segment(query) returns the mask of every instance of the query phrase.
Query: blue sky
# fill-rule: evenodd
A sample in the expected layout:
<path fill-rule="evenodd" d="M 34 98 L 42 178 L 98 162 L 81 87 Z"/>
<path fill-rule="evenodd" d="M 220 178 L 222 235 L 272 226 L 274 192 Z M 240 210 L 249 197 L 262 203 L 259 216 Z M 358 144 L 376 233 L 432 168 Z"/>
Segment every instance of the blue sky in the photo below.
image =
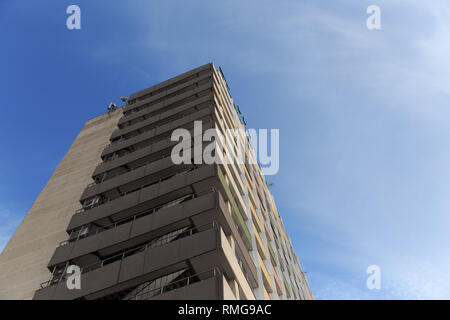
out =
<path fill-rule="evenodd" d="M 280 128 L 280 172 L 269 178 L 278 208 L 317 299 L 450 299 L 450 258 L 448 254 L 450 239 L 450 41 L 450 3 L 445 0 L 424 1 L 400 0 L 343 1 L 296 0 L 288 1 L 124 1 L 118 2 L 91 0 L 29 2 L 2 0 L 0 4 L 0 34 L 3 44 L 0 53 L 0 91 L 2 99 L 0 177 L 0 249 L 4 246 L 28 210 L 87 119 L 105 112 L 109 102 L 210 61 L 223 68 L 235 100 L 240 106 L 250 128 Z M 80 5 L 82 13 L 82 30 L 70 31 L 65 28 L 66 8 L 71 4 Z M 382 31 L 369 31 L 366 27 L 366 9 L 371 3 L 381 6 Z M 381 268 L 381 290 L 367 290 L 365 269 L 373 263 Z"/>

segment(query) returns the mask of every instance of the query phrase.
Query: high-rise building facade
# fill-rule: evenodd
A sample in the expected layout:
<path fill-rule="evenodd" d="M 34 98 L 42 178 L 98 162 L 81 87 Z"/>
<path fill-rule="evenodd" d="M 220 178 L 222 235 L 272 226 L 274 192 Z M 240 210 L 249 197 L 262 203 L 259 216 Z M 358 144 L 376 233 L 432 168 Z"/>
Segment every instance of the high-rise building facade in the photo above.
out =
<path fill-rule="evenodd" d="M 143 300 L 166 299 L 313 299 L 312 294 L 260 168 L 222 72 L 212 64 L 208 64 L 129 96 L 126 105 L 88 121 L 0 256 L 0 299 L 132 299 Z M 236 158 L 237 150 L 244 150 L 244 161 L 208 163 L 195 160 L 208 144 L 200 135 L 209 128 L 221 133 L 225 140 L 223 152 L 215 157 Z M 193 161 L 177 164 L 173 160 L 172 151 L 179 142 L 171 140 L 174 129 L 185 129 L 192 138 L 187 148 Z M 202 133 L 195 129 L 195 124 L 202 123 Z M 231 137 L 225 133 L 230 129 L 236 133 Z"/>

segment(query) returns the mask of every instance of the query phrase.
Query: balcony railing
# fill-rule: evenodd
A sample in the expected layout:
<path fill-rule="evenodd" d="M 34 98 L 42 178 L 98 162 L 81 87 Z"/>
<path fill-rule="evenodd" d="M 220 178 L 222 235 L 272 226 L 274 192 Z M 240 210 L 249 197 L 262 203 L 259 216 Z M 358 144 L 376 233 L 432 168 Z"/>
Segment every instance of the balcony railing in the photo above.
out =
<path fill-rule="evenodd" d="M 150 137 L 142 141 L 136 142 L 128 147 L 129 147 L 142 142 L 154 139 L 152 143 L 155 143 L 163 141 L 170 136 L 170 132 L 176 129 L 180 128 L 184 128 L 190 122 L 188 122 L 166 131 L 154 137 Z M 115 152 L 110 156 L 104 159 L 100 164 L 107 163 L 114 160 L 121 158 L 125 156 L 136 152 L 140 150 L 145 147 L 141 147 L 120 155 L 118 154 L 114 155 Z M 195 110 L 195 112 L 181 115 L 176 118 L 170 121 L 177 121 L 188 117 L 193 115 L 198 112 L 204 109 L 199 110 Z M 166 122 L 161 124 L 155 125 L 150 128 L 148 128 L 142 132 L 142 128 L 133 131 L 141 130 L 140 134 L 147 132 L 160 127 L 167 124 Z M 114 142 L 111 142 L 109 146 L 115 145 L 119 141 L 127 141 L 137 136 L 126 138 L 122 135 L 119 140 L 114 140 Z M 123 147 L 122 149 L 115 151 L 117 152 L 123 150 L 127 147 Z M 161 137 L 159 139 L 155 139 L 155 138 L 159 136 Z M 207 115 L 203 116 L 204 117 Z"/>
<path fill-rule="evenodd" d="M 188 199 L 192 200 L 210 193 L 215 193 L 216 189 L 214 187 L 210 189 L 203 192 L 197 193 L 193 193 L 158 206 L 149 209 L 129 217 L 124 218 L 117 221 L 109 225 L 102 227 L 98 227 L 91 231 L 84 231 L 86 226 L 82 226 L 75 236 L 70 236 L 67 240 L 60 242 L 59 246 L 64 246 L 68 244 L 100 233 L 117 227 L 124 224 L 138 219 L 154 213 L 169 206 L 178 201 L 184 201 Z"/>
<path fill-rule="evenodd" d="M 163 286 L 139 293 L 135 296 L 127 300 L 148 300 L 148 299 L 179 288 L 191 285 L 191 284 L 211 278 L 220 276 L 221 274 L 220 270 L 216 266 L 215 268 L 202 272 L 196 274 L 176 281 L 170 283 Z"/>
<path fill-rule="evenodd" d="M 192 115 L 197 112 L 203 109 L 195 109 L 199 106 L 204 102 L 197 104 L 189 108 L 195 111 L 188 113 L 182 113 L 187 110 L 184 109 L 174 114 L 170 115 L 165 115 L 161 118 L 159 118 L 153 123 L 147 125 L 147 127 L 152 126 L 151 128 L 148 128 L 140 133 L 144 133 L 151 130 L 167 124 L 168 123 L 182 119 Z M 119 141 L 123 141 L 131 139 L 133 137 L 126 138 L 122 134 L 119 139 L 115 140 L 110 143 L 110 146 L 117 143 Z M 158 116 L 150 116 L 140 121 L 135 123 L 134 125 L 141 122 L 152 118 L 156 118 Z M 128 134 L 137 130 L 141 130 L 143 128 L 138 128 L 125 134 Z M 132 125 L 130 125 L 122 127 L 118 129 L 120 130 L 124 129 Z M 178 107 L 184 107 L 183 105 Z M 167 112 L 169 111 L 164 111 Z"/>
<path fill-rule="evenodd" d="M 195 226 L 179 233 L 173 234 L 173 232 L 159 238 L 154 239 L 142 245 L 127 250 L 120 253 L 84 267 L 80 268 L 82 274 L 102 268 L 107 265 L 117 261 L 122 261 L 126 258 L 139 252 L 144 252 L 148 249 L 158 247 L 178 239 L 188 237 L 194 234 L 206 231 L 212 229 L 217 229 L 219 225 L 216 221 L 200 226 Z M 69 261 L 67 261 L 64 268 L 64 271 L 56 277 L 52 276 L 51 280 L 41 283 L 40 288 L 42 289 L 65 280 L 69 276 L 66 272 L 69 265 Z M 53 272 L 54 274 L 56 270 L 56 266 Z"/>
<path fill-rule="evenodd" d="M 116 177 L 129 172 L 137 169 L 157 161 L 171 156 L 171 152 L 172 151 L 168 152 L 159 157 L 155 158 L 151 160 L 145 161 L 144 163 L 125 172 L 120 172 L 113 175 L 107 174 L 107 177 L 108 179 L 109 180 Z M 89 187 L 98 184 L 99 184 L 107 180 L 104 180 L 100 181 L 95 181 L 92 183 L 87 186 Z M 104 174 L 108 172 L 104 172 L 100 174 Z M 100 162 L 98 166 L 102 164 Z"/>
<path fill-rule="evenodd" d="M 179 93 L 185 89 L 186 88 L 181 88 L 167 95 L 165 95 L 153 101 L 150 101 L 141 105 L 141 106 L 133 108 L 134 109 L 127 110 L 123 113 L 123 117 L 126 119 L 127 118 L 131 115 L 135 113 L 143 110 L 158 104 L 165 100 L 168 100 L 175 97 L 185 93 L 191 91 L 195 90 L 203 86 L 205 86 L 205 84 L 201 85 L 198 84 L 198 82 L 194 82 L 196 85 L 195 89 L 191 89 L 187 91 Z M 189 97 L 183 99 L 175 101 L 171 105 L 165 106 L 165 108 L 170 107 L 174 104 L 181 103 L 179 102 L 188 99 Z M 211 90 L 208 88 L 206 89 L 196 93 L 197 94 L 201 92 Z M 149 98 L 144 98 L 146 99 L 141 100 L 139 101 L 143 101 Z M 199 81 L 204 80 L 203 78 Z M 194 80 L 190 80 L 188 81 L 192 81 Z"/>
<path fill-rule="evenodd" d="M 75 211 L 75 215 L 76 214 L 82 213 L 94 208 L 115 200 L 119 198 L 127 195 L 141 190 L 150 186 L 160 183 L 180 174 L 187 173 L 197 168 L 193 166 L 193 168 L 179 172 L 172 173 L 170 174 L 148 183 L 126 192 L 121 192 L 118 197 L 113 199 L 109 198 L 104 198 L 106 199 L 99 200 L 92 204 L 88 206 L 79 209 Z"/>

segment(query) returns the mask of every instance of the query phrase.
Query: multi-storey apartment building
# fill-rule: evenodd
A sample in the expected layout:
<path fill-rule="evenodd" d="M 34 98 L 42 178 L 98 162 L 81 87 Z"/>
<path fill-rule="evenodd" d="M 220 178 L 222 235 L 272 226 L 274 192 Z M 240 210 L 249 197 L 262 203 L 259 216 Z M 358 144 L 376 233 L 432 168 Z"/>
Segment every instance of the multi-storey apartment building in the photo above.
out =
<path fill-rule="evenodd" d="M 88 121 L 18 229 L 0 256 L 0 298 L 7 299 L 173 299 L 313 299 L 312 294 L 279 214 L 253 151 L 221 70 L 208 64 L 129 96 L 127 105 Z M 236 150 L 245 150 L 244 162 L 206 164 L 196 162 L 175 164 L 171 156 L 172 149 L 178 142 L 171 139 L 172 132 L 182 127 L 192 133 L 192 152 L 200 144 L 203 149 L 205 142 L 195 138 L 194 121 L 202 121 L 203 130 L 214 128 L 227 139 L 224 152 L 231 158 L 236 157 Z M 73 270 L 72 266 L 77 266 L 80 273 L 80 287 L 72 288 L 67 285 Z M 228 128 L 238 133 L 230 139 L 225 133 Z"/>

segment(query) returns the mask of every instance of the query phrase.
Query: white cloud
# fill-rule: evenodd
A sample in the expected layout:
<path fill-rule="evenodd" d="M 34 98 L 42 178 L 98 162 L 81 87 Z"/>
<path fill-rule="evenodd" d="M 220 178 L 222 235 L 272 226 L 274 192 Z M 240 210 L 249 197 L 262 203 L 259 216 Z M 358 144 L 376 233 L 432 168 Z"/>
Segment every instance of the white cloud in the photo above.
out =
<path fill-rule="evenodd" d="M 177 3 L 168 1 L 162 7 L 143 4 L 134 12 L 128 10 L 143 32 L 130 41 L 133 53 L 142 52 L 138 59 L 151 65 L 162 61 L 176 73 L 181 69 L 212 61 L 230 66 L 232 74 L 248 88 L 252 83 L 261 86 L 260 96 L 274 96 L 278 106 L 265 112 L 265 117 L 279 117 L 286 126 L 294 119 L 299 122 L 292 128 L 281 128 L 281 139 L 288 139 L 289 150 L 284 155 L 280 172 L 276 198 L 291 212 L 300 212 L 302 223 L 305 219 L 311 222 L 310 237 L 326 245 L 298 255 L 326 268 L 318 278 L 310 269 L 312 282 L 316 279 L 323 285 L 317 288 L 316 297 L 370 298 L 364 287 L 365 267 L 375 263 L 382 267 L 384 288 L 383 295 L 388 298 L 450 298 L 446 270 L 450 270 L 450 261 L 441 253 L 448 252 L 450 217 L 450 165 L 450 110 L 448 106 L 450 91 L 450 44 L 447 39 L 450 32 L 450 4 L 446 1 L 396 1 L 378 0 L 382 13 L 382 31 L 367 31 L 365 21 L 368 2 L 334 1 L 325 5 L 315 1 L 288 1 L 276 5 L 268 1 L 228 2 L 194 2 L 182 11 Z M 358 281 L 341 279 L 342 272 L 349 272 Z M 100 55 L 118 55 L 105 49 Z M 135 18 L 146 12 L 147 19 Z M 259 97 L 244 97 L 250 102 Z"/>

